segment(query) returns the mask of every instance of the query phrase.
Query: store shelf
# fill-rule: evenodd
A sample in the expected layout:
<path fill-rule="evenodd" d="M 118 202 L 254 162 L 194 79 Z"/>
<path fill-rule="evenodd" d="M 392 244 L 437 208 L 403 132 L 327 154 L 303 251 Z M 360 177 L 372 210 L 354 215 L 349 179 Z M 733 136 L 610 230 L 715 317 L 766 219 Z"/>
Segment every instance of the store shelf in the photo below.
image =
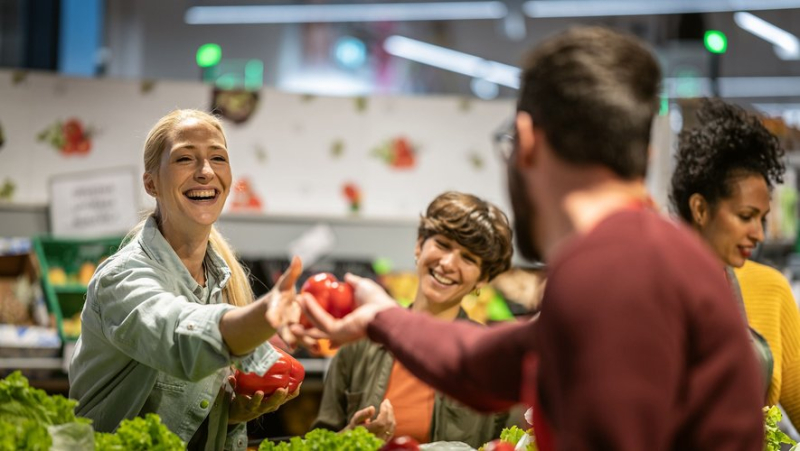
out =
<path fill-rule="evenodd" d="M 306 359 L 297 359 L 303 366 L 307 374 L 311 373 L 314 374 L 324 374 L 327 370 L 330 364 L 331 359 L 327 358 L 310 358 Z"/>
<path fill-rule="evenodd" d="M 11 358 L 5 357 L 0 359 L 0 369 L 10 369 L 14 370 L 19 369 L 38 369 L 61 370 L 63 367 L 63 360 L 59 357 L 13 357 Z"/>

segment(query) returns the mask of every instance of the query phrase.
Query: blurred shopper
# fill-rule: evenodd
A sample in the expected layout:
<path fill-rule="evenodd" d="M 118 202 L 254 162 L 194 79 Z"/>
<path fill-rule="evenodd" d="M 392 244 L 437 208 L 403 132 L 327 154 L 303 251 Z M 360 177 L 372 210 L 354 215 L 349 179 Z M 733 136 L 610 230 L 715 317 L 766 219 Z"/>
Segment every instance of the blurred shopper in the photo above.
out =
<path fill-rule="evenodd" d="M 705 102 L 698 113 L 699 126 L 681 134 L 670 196 L 673 210 L 702 236 L 717 256 L 719 265 L 726 270 L 750 327 L 756 331 L 755 343 L 761 357 L 767 405 L 781 403 L 796 427 L 800 421 L 800 316 L 788 282 L 779 271 L 748 260 L 755 247 L 764 240 L 764 224 L 770 209 L 770 194 L 774 184 L 781 183 L 785 168 L 782 149 L 777 139 L 763 125 L 758 117 L 747 113 L 739 107 L 716 100 Z"/>
<path fill-rule="evenodd" d="M 113 432 L 122 420 L 150 413 L 157 413 L 168 428 L 188 443 L 188 449 L 246 449 L 246 422 L 278 407 L 300 393 L 281 389 L 266 399 L 261 391 L 251 397 L 232 394 L 231 366 L 236 362 L 247 372 L 265 372 L 281 356 L 266 342 L 290 317 L 295 281 L 301 270 L 300 260 L 294 259 L 290 270 L 271 292 L 254 302 L 248 279 L 229 245 L 214 227 L 230 191 L 232 181 L 226 138 L 218 118 L 197 110 L 176 110 L 161 118 L 149 133 L 144 148 L 144 188 L 156 201 L 155 210 L 131 232 L 124 247 L 100 265 L 90 283 L 82 317 L 82 330 L 70 366 L 70 396 L 80 401 L 75 413 L 93 420 L 95 431 Z"/>
<path fill-rule="evenodd" d="M 516 121 L 516 144 L 507 164 L 518 249 L 529 259 L 545 258 L 549 273 L 539 320 L 484 328 L 461 322 L 450 323 L 400 308 L 376 283 L 350 275 L 360 307 L 346 318 L 336 321 L 303 293 L 297 298 L 319 329 L 290 328 L 297 337 L 327 337 L 340 344 L 366 337 L 386 347 L 411 372 L 436 389 L 480 410 L 500 410 L 522 401 L 534 406 L 534 421 L 539 450 L 760 450 L 763 445 L 762 399 L 758 367 L 732 293 L 716 259 L 690 229 L 677 226 L 644 206 L 642 181 L 646 170 L 652 118 L 658 109 L 661 74 L 654 55 L 635 38 L 602 28 L 576 28 L 541 42 L 524 67 Z"/>
<path fill-rule="evenodd" d="M 487 415 L 481 414 L 437 392 L 410 373 L 400 362 L 396 361 L 386 347 L 364 340 L 339 349 L 327 373 L 318 417 L 313 426 L 336 430 L 347 429 L 362 425 L 383 439 L 407 435 L 422 443 L 437 441 L 460 441 L 477 448 L 498 437 L 509 415 Z M 496 206 L 470 194 L 446 192 L 433 199 L 420 221 L 414 255 L 419 283 L 411 310 L 447 321 L 470 321 L 460 304 L 468 293 L 478 291 L 496 276 L 509 268 L 513 251 L 511 229 L 506 215 Z M 373 421 L 377 409 L 379 413 Z"/>

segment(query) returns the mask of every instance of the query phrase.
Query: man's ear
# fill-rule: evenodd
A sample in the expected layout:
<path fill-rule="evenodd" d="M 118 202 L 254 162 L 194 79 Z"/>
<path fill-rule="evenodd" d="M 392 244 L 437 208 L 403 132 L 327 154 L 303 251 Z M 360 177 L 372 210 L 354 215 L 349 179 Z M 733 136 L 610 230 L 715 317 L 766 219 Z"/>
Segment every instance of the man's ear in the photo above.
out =
<path fill-rule="evenodd" d="M 151 174 L 146 171 L 143 175 L 143 183 L 146 191 L 150 196 L 156 197 L 157 191 L 155 186 L 155 182 Z"/>
<path fill-rule="evenodd" d="M 710 208 L 708 203 L 702 195 L 698 193 L 693 193 L 689 199 L 689 205 L 692 217 L 693 225 L 701 228 L 706 226 L 710 218 Z"/>
<path fill-rule="evenodd" d="M 536 159 L 535 157 L 536 137 L 534 133 L 534 126 L 532 118 L 527 112 L 519 111 L 516 117 L 517 146 L 516 164 L 520 167 L 527 167 L 533 164 Z"/>

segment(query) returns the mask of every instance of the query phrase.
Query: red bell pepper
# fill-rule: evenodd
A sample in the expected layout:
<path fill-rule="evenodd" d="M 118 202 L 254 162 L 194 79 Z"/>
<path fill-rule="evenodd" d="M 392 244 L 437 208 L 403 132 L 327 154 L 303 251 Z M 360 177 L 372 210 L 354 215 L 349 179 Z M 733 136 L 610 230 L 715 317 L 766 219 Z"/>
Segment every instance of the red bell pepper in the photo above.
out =
<path fill-rule="evenodd" d="M 263 391 L 265 398 L 271 395 L 280 388 L 287 388 L 290 393 L 293 393 L 304 379 L 305 371 L 301 363 L 293 357 L 278 347 L 274 348 L 281 354 L 280 358 L 275 362 L 263 376 L 253 373 L 244 373 L 238 370 L 235 371 L 236 384 L 235 389 L 236 393 L 252 396 L 258 391 Z"/>
<path fill-rule="evenodd" d="M 314 297 L 318 304 L 335 318 L 341 318 L 352 312 L 355 308 L 355 302 L 352 286 L 345 282 L 338 281 L 335 276 L 329 273 L 319 273 L 307 279 L 301 288 L 301 292 L 309 293 Z M 311 327 L 310 323 L 303 315 L 299 323 L 306 327 Z"/>

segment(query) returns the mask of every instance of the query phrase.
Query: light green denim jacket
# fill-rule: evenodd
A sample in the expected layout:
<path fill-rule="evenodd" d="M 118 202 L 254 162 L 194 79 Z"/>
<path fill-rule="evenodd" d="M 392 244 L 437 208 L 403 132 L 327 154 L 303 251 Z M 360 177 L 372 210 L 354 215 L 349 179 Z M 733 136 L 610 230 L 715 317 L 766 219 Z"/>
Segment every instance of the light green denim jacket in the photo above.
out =
<path fill-rule="evenodd" d="M 230 278 L 230 270 L 221 257 L 209 247 L 205 261 L 208 274 L 206 288 L 196 282 L 158 229 L 155 221 L 151 216 L 138 236 L 99 266 L 89 285 L 82 316 L 82 331 L 69 366 L 70 397 L 80 401 L 75 413 L 93 420 L 94 429 L 103 432 L 113 432 L 122 420 L 157 412 L 167 427 L 188 443 L 205 419 L 209 417 L 206 450 L 230 449 L 243 451 L 247 445 L 246 424 L 241 424 L 227 432 L 227 424 L 230 389 L 227 380 L 231 365 L 238 361 L 244 371 L 263 373 L 280 357 L 267 342 L 245 357 L 232 356 L 223 340 L 218 325 L 223 314 L 235 307 L 224 302 L 221 291 Z"/>

